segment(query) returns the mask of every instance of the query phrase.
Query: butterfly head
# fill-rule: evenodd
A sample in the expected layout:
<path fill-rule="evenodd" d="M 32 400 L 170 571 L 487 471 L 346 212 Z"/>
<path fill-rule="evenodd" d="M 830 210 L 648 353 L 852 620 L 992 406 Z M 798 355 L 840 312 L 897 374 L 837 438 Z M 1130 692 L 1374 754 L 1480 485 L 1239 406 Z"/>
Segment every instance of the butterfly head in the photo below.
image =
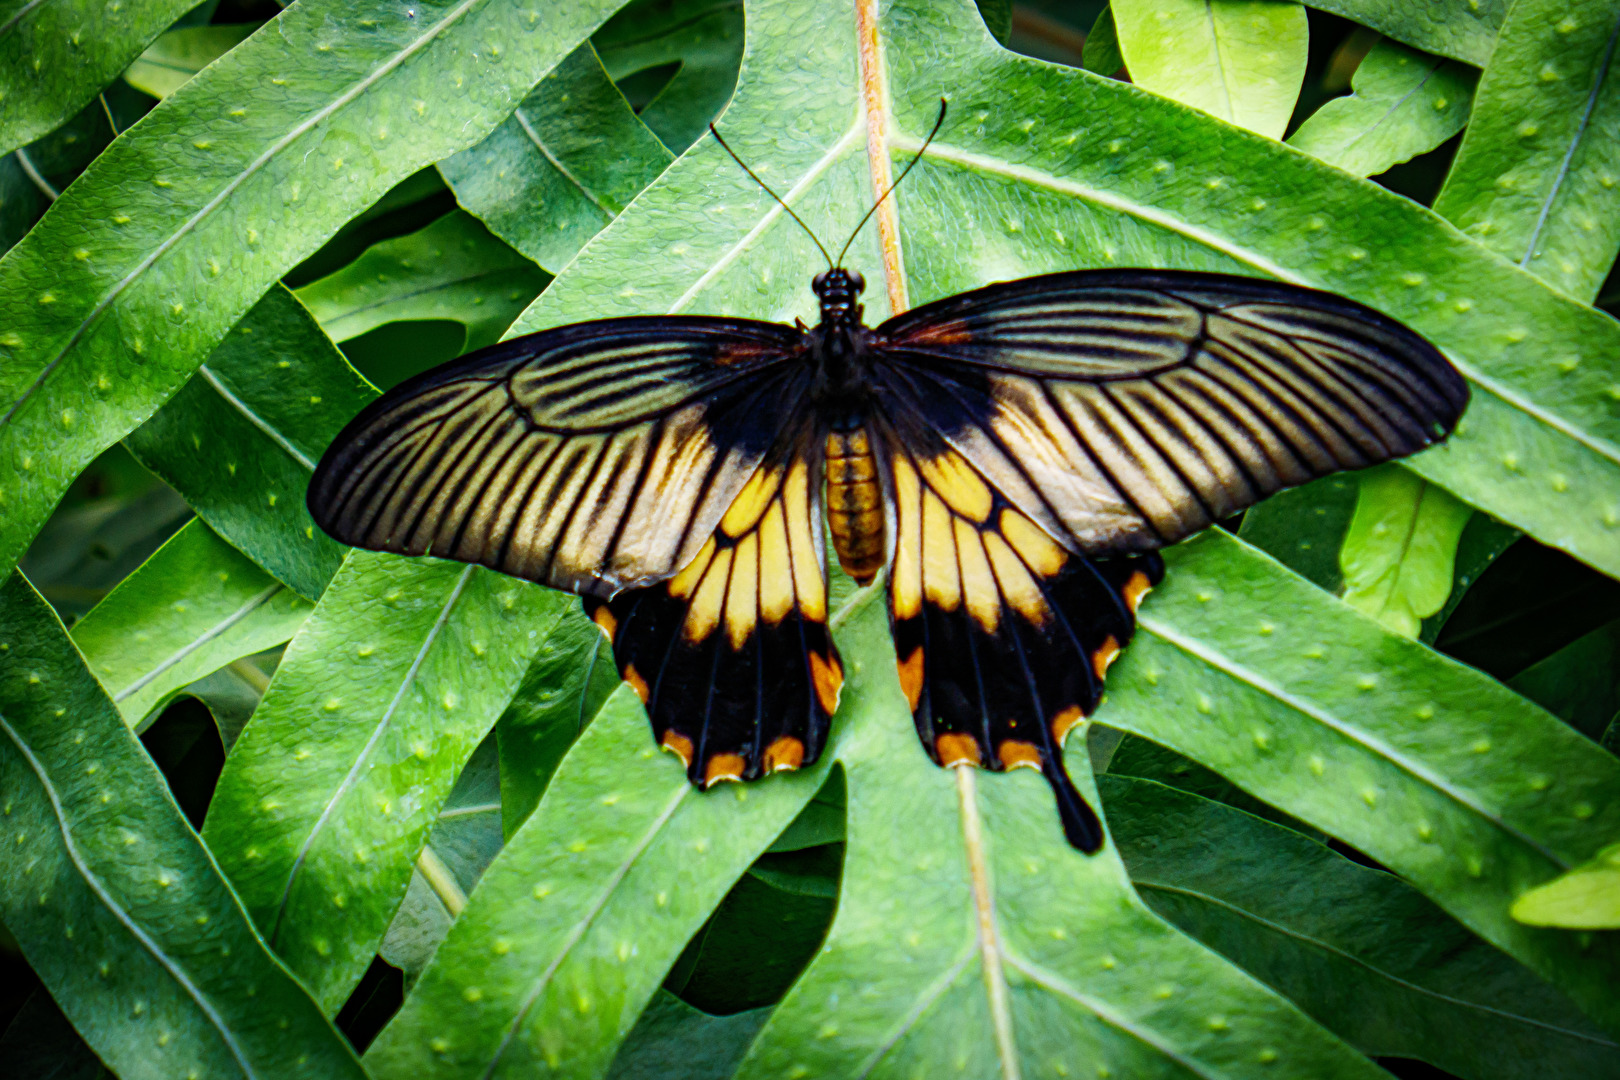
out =
<path fill-rule="evenodd" d="M 861 319 L 862 311 L 857 299 L 865 288 L 864 278 L 858 271 L 835 267 L 817 275 L 812 282 L 812 288 L 820 302 L 822 324 L 857 322 Z"/>

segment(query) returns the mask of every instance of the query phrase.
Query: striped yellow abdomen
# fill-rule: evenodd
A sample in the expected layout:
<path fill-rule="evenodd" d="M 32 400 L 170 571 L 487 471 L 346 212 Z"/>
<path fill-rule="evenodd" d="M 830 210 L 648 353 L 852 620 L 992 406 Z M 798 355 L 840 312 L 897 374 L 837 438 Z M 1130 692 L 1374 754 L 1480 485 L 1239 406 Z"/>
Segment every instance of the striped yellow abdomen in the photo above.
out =
<path fill-rule="evenodd" d="M 829 432 L 825 442 L 827 481 L 826 491 L 829 525 L 838 557 L 845 572 L 862 584 L 868 583 L 883 565 L 886 552 L 882 495 L 870 439 L 864 426 L 849 430 Z"/>

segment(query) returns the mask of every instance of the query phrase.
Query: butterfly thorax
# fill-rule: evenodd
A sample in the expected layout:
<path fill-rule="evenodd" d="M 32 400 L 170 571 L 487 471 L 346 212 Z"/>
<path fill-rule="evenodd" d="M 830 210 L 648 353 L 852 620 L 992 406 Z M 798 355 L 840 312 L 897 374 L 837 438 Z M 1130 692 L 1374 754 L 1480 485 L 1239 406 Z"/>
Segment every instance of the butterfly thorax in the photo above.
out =
<path fill-rule="evenodd" d="M 870 333 L 862 324 L 862 307 L 855 301 L 865 284 L 858 273 L 839 268 L 818 276 L 812 285 L 821 303 L 821 320 L 808 334 L 811 358 L 817 367 L 811 395 L 825 424 L 824 447 L 828 525 L 843 570 L 862 584 L 869 582 L 883 565 L 887 555 L 882 494 L 868 421 L 872 387 L 870 374 L 871 352 L 865 347 Z"/>

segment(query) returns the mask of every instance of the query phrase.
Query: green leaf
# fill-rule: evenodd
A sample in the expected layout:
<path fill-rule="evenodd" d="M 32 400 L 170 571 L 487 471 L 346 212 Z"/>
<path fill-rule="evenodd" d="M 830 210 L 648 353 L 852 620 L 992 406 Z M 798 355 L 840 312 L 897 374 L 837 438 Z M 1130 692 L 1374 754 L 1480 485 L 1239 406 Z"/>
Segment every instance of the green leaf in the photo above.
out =
<path fill-rule="evenodd" d="M 1420 640 L 1433 645 L 1468 591 L 1486 570 L 1522 536 L 1519 531 L 1482 513 L 1475 513 L 1469 520 L 1458 543 L 1454 564 L 1454 579 L 1449 596 L 1439 612 L 1425 620 Z"/>
<path fill-rule="evenodd" d="M 252 34 L 260 23 L 228 25 L 205 25 L 172 30 L 162 35 L 135 60 L 124 74 L 125 81 L 160 100 L 175 91 L 202 69 Z"/>
<path fill-rule="evenodd" d="M 156 106 L 141 123 L 115 141 L 0 264 L 0 268 L 0 573 L 12 566 L 75 475 L 99 452 L 131 431 L 175 391 L 273 282 L 400 179 L 485 137 L 544 74 L 591 32 L 616 0 L 529 6 L 458 0 L 420 0 L 406 8 L 381 0 L 317 0 L 296 4 Z"/>
<path fill-rule="evenodd" d="M 1451 0 L 1312 0 L 1310 7 L 1337 14 L 1421 51 L 1457 59 L 1480 68 L 1491 58 L 1498 31 L 1513 0 L 1472 0 L 1466 3 L 1456 3 Z"/>
<path fill-rule="evenodd" d="M 546 76 L 503 124 L 481 143 L 440 163 L 439 169 L 462 207 L 478 217 L 494 234 L 555 275 L 587 241 L 624 209 L 674 158 L 643 123 L 608 76 L 591 44 L 586 42 Z"/>
<path fill-rule="evenodd" d="M 1082 57 L 1085 68 L 1101 75 L 1112 76 L 1125 66 L 1119 43 L 1111 6 L 1105 6 L 1099 14 L 1085 38 Z"/>
<path fill-rule="evenodd" d="M 501 827 L 509 839 L 536 808 L 560 761 L 578 736 L 592 720 L 620 681 L 602 632 L 575 604 L 560 612 L 558 621 L 535 653 L 522 682 L 495 728 L 499 740 Z"/>
<path fill-rule="evenodd" d="M 128 724 L 139 732 L 156 717 L 154 711 L 179 689 L 237 659 L 288 641 L 308 616 L 312 605 L 262 571 L 194 518 L 73 627 L 73 640 Z"/>
<path fill-rule="evenodd" d="M 677 764 L 654 748 L 640 701 L 622 686 L 570 751 L 538 807 L 497 857 L 400 1011 L 365 1055 L 372 1076 L 527 1076 L 542 1068 L 571 1075 L 601 1075 L 678 953 L 732 884 L 820 786 L 826 764 L 761 785 L 728 785 L 704 794 L 693 788 Z"/>
<path fill-rule="evenodd" d="M 1274 138 L 1282 137 L 1302 85 L 1308 53 L 1309 35 L 1304 6 L 1272 0 L 1115 0 L 1110 5 L 1120 51 L 1134 83 L 1161 95 L 1205 111 L 1227 121 Z"/>
<path fill-rule="evenodd" d="M 0 150 L 9 150 L 32 141 L 54 129 L 88 104 L 157 36 L 195 4 L 195 0 L 148 0 L 138 3 L 107 0 L 5 0 L 0 3 Z"/>
<path fill-rule="evenodd" d="M 1581 301 L 1594 299 L 1620 248 L 1620 192 L 1614 181 L 1620 166 L 1620 72 L 1615 43 L 1620 34 L 1620 4 L 1612 0 L 1522 0 L 1514 6 L 1481 81 L 1470 124 L 1434 209 L 1483 245 Z"/>
<path fill-rule="evenodd" d="M 1461 535 L 1473 511 L 1455 498 L 1404 469 L 1391 465 L 1361 472 L 1357 505 L 1339 554 L 1345 589 L 1344 600 L 1352 607 L 1375 619 L 1392 632 L 1416 638 L 1424 619 L 1440 611 L 1452 590 L 1455 558 Z"/>
<path fill-rule="evenodd" d="M 539 640 L 566 597 L 470 566 L 357 552 L 351 555 L 282 659 L 265 697 L 225 764 L 203 831 L 205 839 L 270 945 L 304 980 L 329 1014 L 336 1011 L 362 977 L 411 879 L 411 866 L 462 766 L 504 708 Z"/>
<path fill-rule="evenodd" d="M 712 1016 L 688 1005 L 672 994 L 659 990 L 626 1038 L 606 1075 L 609 1080 L 729 1080 L 748 1045 L 769 1014 L 769 1009 L 752 1010 L 727 1016 Z"/>
<path fill-rule="evenodd" d="M 1620 620 L 1594 630 L 1516 675 L 1508 683 L 1513 689 L 1539 704 L 1594 740 L 1600 740 L 1609 722 L 1620 709 Z"/>
<path fill-rule="evenodd" d="M 1000 776 L 934 769 L 916 743 L 896 677 L 879 591 L 873 590 L 839 637 L 844 656 L 857 659 L 845 688 L 834 751 L 846 770 L 849 798 L 842 892 L 832 933 L 808 971 L 773 1014 L 738 1074 L 743 1077 L 802 1075 L 1051 1075 L 1059 1064 L 1090 1075 L 1144 1076 L 1179 1071 L 1200 1075 L 1259 1068 L 1272 1076 L 1379 1076 L 1378 1070 L 1267 990 L 1160 921 L 1134 896 L 1114 849 L 1083 858 L 1065 845 L 1043 780 L 1017 772 Z"/>
<path fill-rule="evenodd" d="M 1351 82 L 1353 93 L 1327 102 L 1287 139 L 1288 144 L 1357 175 L 1371 176 L 1435 148 L 1462 129 L 1468 118 L 1478 73 L 1460 62 L 1424 54 L 1386 39 L 1376 43 L 1356 69 Z"/>
<path fill-rule="evenodd" d="M 1524 969 L 1462 928 L 1398 878 L 1354 863 L 1309 838 L 1219 803 L 1142 780 L 1108 776 L 1097 783 L 1133 885 L 1156 911 L 1294 1001 L 1369 1056 L 1421 1059 L 1469 1080 L 1524 1080 L 1544 1076 L 1600 1076 L 1620 1070 L 1620 1047 L 1583 1019 L 1571 1003 Z"/>
<path fill-rule="evenodd" d="M 462 323 L 467 328 L 467 351 L 492 344 L 548 282 L 549 276 L 518 252 L 494 236 L 476 218 L 458 209 L 417 232 L 375 244 L 349 266 L 297 290 L 298 299 L 307 307 L 333 341 L 343 342 L 389 322 L 419 319 L 446 319 Z"/>
<path fill-rule="evenodd" d="M 0 791 L 4 791 L 8 872 L 0 878 L 0 916 L 35 971 L 101 1059 L 123 1078 L 196 1075 L 330 1078 L 363 1076 L 351 1051 L 304 991 L 263 946 L 230 888 L 168 794 L 163 778 L 87 669 L 52 611 L 20 574 L 12 574 L 0 595 Z"/>
<path fill-rule="evenodd" d="M 1340 474 L 1325 477 L 1305 485 L 1279 493 L 1246 511 L 1237 535 L 1328 592 L 1339 593 L 1344 583 L 1338 555 L 1356 509 L 1359 484 L 1357 476 Z"/>
<path fill-rule="evenodd" d="M 1512 918 L 1528 925 L 1580 929 L 1620 929 L 1620 843 L 1603 849 L 1594 858 L 1550 882 L 1524 893 L 1512 905 Z"/>
<path fill-rule="evenodd" d="M 1141 631 L 1110 678 L 1110 695 L 1098 719 L 1170 747 L 1218 771 L 1255 796 L 1353 845 L 1407 879 L 1463 924 L 1558 985 L 1595 1018 L 1613 1027 L 1616 1001 L 1603 987 L 1620 967 L 1620 941 L 1581 946 L 1566 937 L 1526 930 L 1506 917 L 1517 894 L 1590 857 L 1606 838 L 1620 833 L 1620 805 L 1610 796 L 1620 782 L 1620 762 L 1566 725 L 1483 675 L 1350 614 L 1336 601 L 1223 534 L 1209 532 L 1169 552 L 1167 580 L 1141 608 Z"/>
<path fill-rule="evenodd" d="M 609 74 L 617 83 L 638 72 L 667 65 L 678 65 L 673 77 L 639 111 L 640 120 L 671 150 L 679 155 L 695 142 L 732 99 L 744 43 L 743 4 L 737 0 L 648 0 L 630 5 L 607 22 L 591 39 Z"/>
<path fill-rule="evenodd" d="M 132 453 L 179 492 L 212 529 L 277 578 L 311 600 L 318 599 L 348 550 L 316 529 L 305 508 L 305 490 L 319 456 L 348 420 L 378 395 L 376 390 L 348 364 L 311 316 L 286 289 L 274 285 L 235 327 L 181 391 L 124 441 Z"/>

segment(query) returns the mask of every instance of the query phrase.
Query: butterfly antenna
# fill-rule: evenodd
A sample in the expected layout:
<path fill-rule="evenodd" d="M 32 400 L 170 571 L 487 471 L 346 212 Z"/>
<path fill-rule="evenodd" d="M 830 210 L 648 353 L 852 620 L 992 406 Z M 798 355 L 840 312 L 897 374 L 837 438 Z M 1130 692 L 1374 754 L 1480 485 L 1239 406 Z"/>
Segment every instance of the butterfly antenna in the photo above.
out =
<path fill-rule="evenodd" d="M 862 218 L 846 242 L 839 255 L 837 265 L 842 265 L 844 256 L 863 227 L 876 211 L 905 178 L 920 160 L 941 127 L 946 114 L 947 100 L 942 97 L 938 116 L 932 130 L 915 156 L 898 177 L 893 181 Z"/>
<path fill-rule="evenodd" d="M 709 123 L 708 129 L 718 143 L 739 166 L 751 178 L 775 200 L 782 208 L 810 237 L 832 269 L 834 264 L 826 249 L 813 232 L 780 196 L 751 170 L 720 136 L 713 123 Z"/>

